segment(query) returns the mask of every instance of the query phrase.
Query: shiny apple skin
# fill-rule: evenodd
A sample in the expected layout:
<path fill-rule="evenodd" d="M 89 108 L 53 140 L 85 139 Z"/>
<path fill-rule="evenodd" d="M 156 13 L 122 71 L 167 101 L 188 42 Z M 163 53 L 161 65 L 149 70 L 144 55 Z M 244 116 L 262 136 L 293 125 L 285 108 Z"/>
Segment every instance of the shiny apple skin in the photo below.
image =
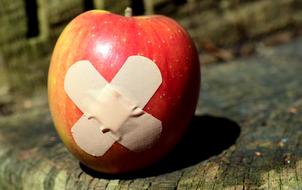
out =
<path fill-rule="evenodd" d="M 129 172 L 144 168 L 163 158 L 179 141 L 184 134 L 194 113 L 198 99 L 200 83 L 200 66 L 196 49 L 187 32 L 175 21 L 167 17 L 158 15 L 134 17 L 126 17 L 103 11 L 95 10 L 86 12 L 78 16 L 67 25 L 57 41 L 51 60 L 48 79 L 48 95 L 51 114 L 58 134 L 70 152 L 84 164 L 90 168 L 101 172 L 113 174 Z M 80 60 L 89 60 L 103 77 L 110 82 L 124 63 L 128 57 L 134 55 L 141 55 L 147 57 L 155 62 L 161 71 L 163 82 L 152 98 L 143 109 L 162 121 L 163 128 L 161 137 L 153 147 L 142 152 L 136 153 L 129 150 L 116 142 L 102 157 L 95 157 L 84 152 L 79 147 L 72 138 L 71 129 L 74 124 L 83 114 L 69 98 L 63 88 L 64 79 L 66 72 L 71 65 Z"/>

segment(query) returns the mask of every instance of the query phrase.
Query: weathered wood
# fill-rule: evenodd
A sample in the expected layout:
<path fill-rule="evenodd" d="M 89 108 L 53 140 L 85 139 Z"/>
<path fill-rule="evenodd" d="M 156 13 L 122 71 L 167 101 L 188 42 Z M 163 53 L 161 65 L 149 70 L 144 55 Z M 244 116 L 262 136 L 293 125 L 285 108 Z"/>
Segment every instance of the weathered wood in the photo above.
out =
<path fill-rule="evenodd" d="M 174 152 L 170 156 L 153 167 L 137 173 L 119 176 L 110 176 L 94 172 L 83 166 L 69 153 L 57 137 L 48 111 L 46 102 L 29 110 L 0 118 L 0 189 L 136 189 L 280 189 L 302 189 L 302 152 L 301 148 L 302 140 L 302 80 L 301 73 L 302 69 L 301 58 L 302 38 L 293 43 L 272 49 L 261 49 L 257 56 L 244 60 L 238 60 L 232 63 L 212 65 L 203 68 L 202 92 L 200 98 L 199 105 L 187 136 Z"/>

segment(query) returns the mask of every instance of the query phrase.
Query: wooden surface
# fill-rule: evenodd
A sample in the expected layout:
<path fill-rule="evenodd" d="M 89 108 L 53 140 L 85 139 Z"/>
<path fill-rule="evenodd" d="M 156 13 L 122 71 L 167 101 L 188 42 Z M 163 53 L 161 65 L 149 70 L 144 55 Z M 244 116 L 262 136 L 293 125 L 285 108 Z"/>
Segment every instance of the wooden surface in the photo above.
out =
<path fill-rule="evenodd" d="M 0 121 L 0 189 L 112 189 L 261 189 L 302 189 L 302 87 L 302 39 L 273 49 L 259 48 L 257 55 L 229 63 L 206 66 L 203 70 L 202 90 L 198 108 L 191 124 L 187 135 L 182 142 L 170 156 L 153 167 L 137 173 L 120 176 L 110 176 L 94 172 L 79 164 L 65 148 L 57 137 L 49 114 L 45 97 L 30 109 L 7 116 L 1 116 Z"/>

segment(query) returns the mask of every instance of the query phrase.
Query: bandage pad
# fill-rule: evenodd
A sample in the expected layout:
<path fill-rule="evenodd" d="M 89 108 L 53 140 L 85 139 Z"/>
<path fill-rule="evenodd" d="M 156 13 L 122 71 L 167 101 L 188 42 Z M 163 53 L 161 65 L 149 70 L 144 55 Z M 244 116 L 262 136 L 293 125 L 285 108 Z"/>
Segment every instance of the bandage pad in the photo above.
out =
<path fill-rule="evenodd" d="M 109 130 L 116 132 L 123 124 L 132 114 L 136 107 L 133 102 L 129 100 L 115 89 L 111 84 L 107 84 L 102 90 L 95 90 L 90 92 L 85 101 L 86 108 L 87 112 L 87 118 L 93 118 L 97 120 L 104 125 L 105 129 Z"/>
<path fill-rule="evenodd" d="M 106 153 L 115 142 L 117 142 L 134 152 L 139 152 L 151 147 L 157 140 L 160 136 L 162 129 L 161 121 L 142 109 L 148 102 L 162 83 L 162 79 L 160 71 L 154 62 L 147 58 L 142 56 L 130 56 L 109 84 L 97 71 L 89 61 L 78 61 L 69 68 L 66 74 L 64 84 L 64 88 L 67 94 L 76 105 L 84 114 L 73 126 L 71 130 L 73 138 L 78 146 L 87 153 L 96 156 L 101 156 Z"/>

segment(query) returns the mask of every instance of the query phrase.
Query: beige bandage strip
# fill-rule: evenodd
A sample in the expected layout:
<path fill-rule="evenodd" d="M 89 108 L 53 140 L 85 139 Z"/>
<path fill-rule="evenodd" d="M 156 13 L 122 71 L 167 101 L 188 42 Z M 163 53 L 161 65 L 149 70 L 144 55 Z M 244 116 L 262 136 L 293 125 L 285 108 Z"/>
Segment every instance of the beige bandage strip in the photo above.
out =
<path fill-rule="evenodd" d="M 65 77 L 64 86 L 66 92 L 71 99 L 84 114 L 74 125 L 71 130 L 74 139 L 80 148 L 89 154 L 96 156 L 102 156 L 116 141 L 130 150 L 135 152 L 142 151 L 152 146 L 160 136 L 162 128 L 161 121 L 144 111 L 143 108 L 148 102 L 154 94 L 162 82 L 161 74 L 156 64 L 146 57 L 140 56 L 130 56 L 110 83 L 109 83 L 100 75 L 89 61 L 79 61 L 72 65 L 68 70 Z"/>

